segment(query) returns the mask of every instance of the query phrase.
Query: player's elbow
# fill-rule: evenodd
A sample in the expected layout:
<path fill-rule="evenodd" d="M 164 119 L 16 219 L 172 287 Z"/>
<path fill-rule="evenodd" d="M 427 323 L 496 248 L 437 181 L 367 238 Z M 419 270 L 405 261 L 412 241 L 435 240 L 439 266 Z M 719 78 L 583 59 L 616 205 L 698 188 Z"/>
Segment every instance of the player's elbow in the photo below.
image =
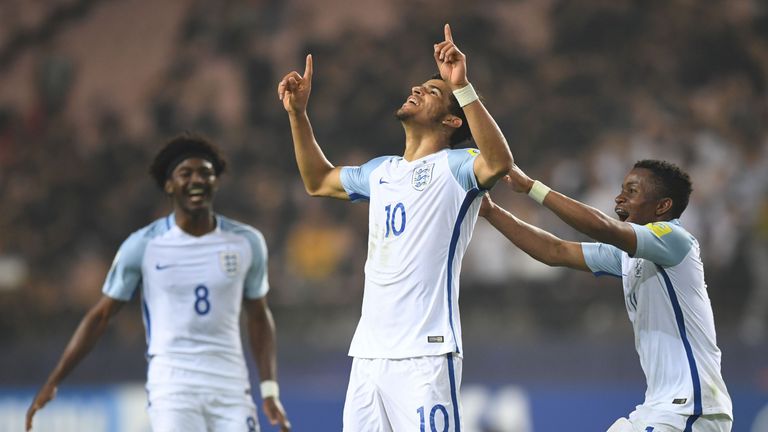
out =
<path fill-rule="evenodd" d="M 554 245 L 550 250 L 551 252 L 547 264 L 551 267 L 573 267 L 574 257 L 574 244 L 567 242 L 561 240 Z"/>
<path fill-rule="evenodd" d="M 492 162 L 490 167 L 492 172 L 493 177 L 500 178 L 506 175 L 511 171 L 514 164 L 514 160 L 510 152 L 508 151 L 496 158 Z"/>

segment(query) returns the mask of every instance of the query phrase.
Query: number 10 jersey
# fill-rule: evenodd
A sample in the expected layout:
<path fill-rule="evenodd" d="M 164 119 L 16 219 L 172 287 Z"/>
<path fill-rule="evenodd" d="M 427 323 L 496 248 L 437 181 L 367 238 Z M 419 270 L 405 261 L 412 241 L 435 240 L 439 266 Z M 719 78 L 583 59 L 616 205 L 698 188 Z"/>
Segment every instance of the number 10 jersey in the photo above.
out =
<path fill-rule="evenodd" d="M 460 266 L 476 222 L 480 204 L 478 187 L 473 168 L 475 158 L 479 153 L 476 149 L 442 150 L 412 162 L 396 156 L 385 156 L 374 159 L 359 167 L 344 167 L 341 171 L 341 182 L 352 201 L 366 200 L 370 202 L 369 217 L 368 253 L 365 268 L 365 284 L 361 316 L 348 354 L 352 357 L 393 359 L 445 354 L 451 352 L 462 353 L 461 330 L 458 307 Z"/>

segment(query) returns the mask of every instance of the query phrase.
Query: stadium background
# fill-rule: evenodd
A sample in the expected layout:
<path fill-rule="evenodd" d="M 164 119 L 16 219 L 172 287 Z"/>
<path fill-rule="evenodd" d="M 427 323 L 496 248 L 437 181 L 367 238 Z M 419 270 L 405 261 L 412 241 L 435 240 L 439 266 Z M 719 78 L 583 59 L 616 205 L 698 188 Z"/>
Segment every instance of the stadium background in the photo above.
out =
<path fill-rule="evenodd" d="M 315 80 L 309 109 L 315 131 L 329 158 L 338 164 L 358 164 L 378 154 L 400 154 L 404 138 L 392 114 L 415 84 L 434 73 L 431 46 L 442 37 L 442 24 L 450 21 L 458 45 L 468 56 L 469 76 L 506 135 L 519 166 L 555 188 L 612 214 L 612 200 L 629 165 L 641 158 L 664 158 L 681 164 L 693 175 L 695 193 L 683 221 L 700 241 L 723 355 L 723 372 L 736 406 L 734 431 L 768 431 L 768 59 L 768 5 L 759 0 L 593 0 L 443 1 L 421 0 L 227 0 L 5 0 L 0 3 L 0 431 L 21 430 L 25 408 L 55 363 L 82 314 L 98 299 L 105 274 L 120 241 L 170 208 L 145 171 L 162 140 L 184 129 L 205 133 L 220 143 L 231 162 L 216 203 L 217 211 L 262 229 L 270 249 L 271 304 L 277 322 L 283 399 L 297 431 L 338 431 L 350 359 L 345 354 L 359 314 L 367 225 L 367 206 L 310 198 L 305 194 L 293 158 L 288 121 L 274 90 L 280 77 L 291 69 L 302 70 L 305 53 L 315 54 Z M 480 220 L 463 267 L 461 305 L 465 341 L 464 396 L 468 431 L 600 431 L 642 401 L 644 384 L 618 281 L 537 265 Z M 94 351 L 62 386 L 59 399 L 38 414 L 38 430 L 144 431 L 144 334 L 136 300 L 122 311 Z M 583 239 L 543 210 L 497 186 L 493 197 L 521 217 L 569 239 Z"/>

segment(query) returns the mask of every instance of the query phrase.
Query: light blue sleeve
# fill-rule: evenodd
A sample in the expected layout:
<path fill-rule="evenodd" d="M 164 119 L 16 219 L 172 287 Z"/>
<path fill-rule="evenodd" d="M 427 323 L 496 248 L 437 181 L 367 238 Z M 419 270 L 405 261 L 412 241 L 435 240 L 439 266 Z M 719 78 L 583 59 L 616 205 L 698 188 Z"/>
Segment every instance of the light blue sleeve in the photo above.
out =
<path fill-rule="evenodd" d="M 449 166 L 454 177 L 461 186 L 467 191 L 474 188 L 478 188 L 477 180 L 474 171 L 474 162 L 476 157 L 480 154 L 479 150 L 472 148 L 461 149 L 449 150 L 448 157 Z"/>
<path fill-rule="evenodd" d="M 670 222 L 658 222 L 640 226 L 642 225 L 631 224 L 637 236 L 637 247 L 634 257 L 646 259 L 656 264 L 666 267 L 674 266 L 680 263 L 689 252 L 695 240 L 690 234 L 677 224 Z"/>
<path fill-rule="evenodd" d="M 142 277 L 142 263 L 147 244 L 149 240 L 143 229 L 134 233 L 126 239 L 120 247 L 114 259 L 102 289 L 103 294 L 112 298 L 125 301 L 130 300 L 141 283 Z"/>
<path fill-rule="evenodd" d="M 250 243 L 252 252 L 252 260 L 244 281 L 244 297 L 250 299 L 258 299 L 263 297 L 269 292 L 268 273 L 268 253 L 266 243 L 262 234 L 251 227 L 250 229 L 244 229 L 242 233 Z"/>
<path fill-rule="evenodd" d="M 368 201 L 370 197 L 370 186 L 369 179 L 372 171 L 392 156 L 382 156 L 373 159 L 360 166 L 355 167 L 351 166 L 342 167 L 340 174 L 340 180 L 351 201 Z"/>
<path fill-rule="evenodd" d="M 608 275 L 620 278 L 622 277 L 622 264 L 621 259 L 623 251 L 612 245 L 601 243 L 581 243 L 582 249 L 584 256 L 585 262 L 592 272 L 597 276 Z"/>

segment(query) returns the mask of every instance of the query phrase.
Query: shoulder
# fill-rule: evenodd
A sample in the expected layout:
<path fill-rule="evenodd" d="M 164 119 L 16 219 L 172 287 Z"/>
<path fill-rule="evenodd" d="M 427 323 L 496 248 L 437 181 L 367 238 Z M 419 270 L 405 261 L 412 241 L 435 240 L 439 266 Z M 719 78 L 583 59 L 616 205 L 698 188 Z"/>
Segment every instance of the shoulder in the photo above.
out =
<path fill-rule="evenodd" d="M 170 224 L 167 218 L 160 218 L 131 234 L 124 240 L 115 256 L 113 263 L 113 267 L 118 264 L 127 268 L 139 268 L 146 252 L 148 243 L 153 239 L 161 235 L 170 229 Z"/>
<path fill-rule="evenodd" d="M 665 266 L 671 266 L 676 265 L 681 262 L 691 249 L 697 240 L 686 230 L 680 224 L 677 219 L 670 221 L 655 222 L 644 225 L 631 224 L 637 236 L 637 248 L 634 256 L 640 258 L 648 259 L 658 264 Z"/>
<path fill-rule="evenodd" d="M 168 216 L 156 220 L 129 235 L 120 248 L 134 250 L 138 248 L 145 248 L 148 242 L 154 238 L 158 237 L 169 231 L 171 226 Z"/>
<path fill-rule="evenodd" d="M 638 225 L 632 225 L 636 232 L 643 231 L 661 241 L 665 242 L 685 244 L 689 245 L 696 241 L 692 234 L 690 234 L 676 219 L 671 221 L 652 222 L 642 226 Z"/>
<path fill-rule="evenodd" d="M 451 160 L 455 159 L 462 160 L 470 160 L 475 158 L 480 155 L 480 150 L 473 148 L 463 148 L 459 149 L 447 149 L 447 157 Z"/>
<path fill-rule="evenodd" d="M 217 215 L 220 224 L 220 228 L 222 232 L 228 233 L 245 238 L 255 248 L 261 249 L 265 243 L 265 239 L 261 231 L 252 226 L 226 217 L 219 215 Z"/>
<path fill-rule="evenodd" d="M 389 155 L 383 155 L 385 156 L 380 156 L 372 159 L 360 166 L 370 170 L 372 170 L 385 163 L 390 163 L 402 158 L 401 156 Z"/>

